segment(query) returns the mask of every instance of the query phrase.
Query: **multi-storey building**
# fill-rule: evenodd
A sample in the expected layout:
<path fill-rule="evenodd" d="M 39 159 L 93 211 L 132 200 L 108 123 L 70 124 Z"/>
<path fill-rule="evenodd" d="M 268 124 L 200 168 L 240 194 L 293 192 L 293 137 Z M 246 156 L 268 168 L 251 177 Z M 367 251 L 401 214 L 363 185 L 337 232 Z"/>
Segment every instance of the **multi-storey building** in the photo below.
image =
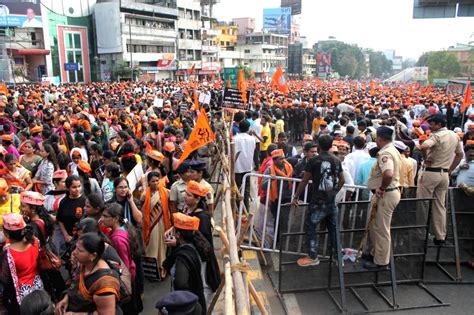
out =
<path fill-rule="evenodd" d="M 202 52 L 202 39 L 201 30 L 202 26 L 201 19 L 201 5 L 199 1 L 193 0 L 177 0 L 178 8 L 178 70 L 178 76 L 182 78 L 186 76 L 188 71 L 194 67 L 194 74 L 197 74 L 201 68 Z"/>
<path fill-rule="evenodd" d="M 238 27 L 235 23 L 231 22 L 217 22 L 213 28 L 221 32 L 217 38 L 217 45 L 220 50 L 234 50 L 237 43 L 237 39 Z"/>

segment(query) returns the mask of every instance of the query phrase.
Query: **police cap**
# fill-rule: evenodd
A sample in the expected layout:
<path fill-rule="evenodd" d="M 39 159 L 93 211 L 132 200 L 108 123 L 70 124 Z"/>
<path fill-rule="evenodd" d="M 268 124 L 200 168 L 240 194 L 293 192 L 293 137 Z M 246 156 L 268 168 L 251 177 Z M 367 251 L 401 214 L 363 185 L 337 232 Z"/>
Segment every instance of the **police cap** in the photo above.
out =
<path fill-rule="evenodd" d="M 155 307 L 163 314 L 170 314 L 168 315 L 177 314 L 193 314 L 198 297 L 194 294 L 188 291 L 181 291 L 177 290 L 169 293 L 164 296 L 156 303 Z"/>

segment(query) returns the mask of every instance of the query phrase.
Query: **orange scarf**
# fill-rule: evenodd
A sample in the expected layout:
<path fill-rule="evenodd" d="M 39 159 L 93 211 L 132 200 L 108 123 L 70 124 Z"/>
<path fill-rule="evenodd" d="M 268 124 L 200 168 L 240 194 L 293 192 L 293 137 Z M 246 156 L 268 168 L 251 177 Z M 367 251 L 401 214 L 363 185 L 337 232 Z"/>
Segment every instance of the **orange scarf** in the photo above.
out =
<path fill-rule="evenodd" d="M 158 187 L 158 191 L 160 198 L 162 210 L 162 214 L 157 216 L 155 222 L 151 222 L 151 214 L 152 210 L 151 199 L 152 199 L 151 188 L 148 186 L 145 193 L 145 198 L 144 202 L 142 206 L 143 212 L 143 225 L 142 229 L 143 233 L 143 238 L 145 245 L 148 245 L 150 238 L 151 232 L 154 227 L 159 221 L 162 216 L 164 221 L 166 231 L 171 227 L 170 219 L 169 206 L 168 202 L 169 190 L 165 188 L 168 181 L 167 177 L 164 177 L 159 180 Z"/>
<path fill-rule="evenodd" d="M 270 168 L 271 174 L 271 176 L 275 176 L 286 177 L 291 178 L 293 174 L 293 168 L 291 164 L 285 160 L 284 164 L 285 172 L 281 171 L 274 163 Z M 274 201 L 278 199 L 278 189 L 277 185 L 279 180 L 271 180 L 270 193 L 269 195 L 270 201 L 274 202 Z M 292 184 L 290 181 L 288 185 L 291 190 Z"/>
<path fill-rule="evenodd" d="M 86 287 L 84 279 L 84 267 L 81 267 L 80 275 L 79 280 L 79 286 L 78 286 L 80 294 L 88 301 L 93 301 L 93 295 L 98 295 L 106 293 L 113 293 L 117 300 L 121 299 L 120 298 L 119 288 L 116 287 L 119 283 L 118 280 L 114 277 L 110 275 L 105 275 L 101 277 L 94 282 L 89 289 Z M 92 294 L 90 293 L 92 290 Z"/>

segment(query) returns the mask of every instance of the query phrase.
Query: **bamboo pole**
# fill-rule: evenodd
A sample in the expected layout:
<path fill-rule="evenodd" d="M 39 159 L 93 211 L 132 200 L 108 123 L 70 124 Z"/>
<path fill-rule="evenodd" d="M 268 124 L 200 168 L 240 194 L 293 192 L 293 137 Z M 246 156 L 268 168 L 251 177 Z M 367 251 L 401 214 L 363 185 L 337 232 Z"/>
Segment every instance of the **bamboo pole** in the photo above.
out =
<path fill-rule="evenodd" d="M 234 266 L 240 263 L 237 244 L 234 217 L 235 205 L 232 201 L 232 194 L 235 186 L 234 165 L 234 153 L 233 146 L 230 142 L 231 136 L 231 124 L 230 128 L 226 129 L 226 136 L 225 140 L 227 145 L 229 154 L 228 159 L 230 168 L 226 168 L 227 174 L 223 179 L 224 194 L 223 205 L 223 212 L 225 212 L 227 233 L 229 244 L 229 250 L 230 264 Z M 250 310 L 248 306 L 248 299 L 244 287 L 242 275 L 240 271 L 234 270 L 232 274 L 234 289 L 237 315 L 250 315 Z"/>
<path fill-rule="evenodd" d="M 225 205 L 224 210 L 226 213 L 227 227 L 227 231 L 229 243 L 229 251 L 230 261 L 233 266 L 239 264 L 238 251 L 236 238 L 235 233 L 234 219 L 233 217 L 231 203 L 231 194 L 229 185 L 226 178 L 224 180 L 224 187 L 227 187 L 225 194 Z M 237 308 L 237 313 L 240 315 L 246 315 L 250 314 L 247 304 L 243 281 L 241 273 L 236 269 L 232 274 L 235 291 L 236 304 Z"/>
<path fill-rule="evenodd" d="M 257 292 L 253 285 L 251 281 L 248 281 L 248 285 L 250 293 L 250 294 L 255 301 L 257 305 L 257 306 L 260 311 L 262 315 L 268 315 L 268 313 L 260 297 L 261 296 L 258 296 Z"/>
<path fill-rule="evenodd" d="M 217 290 L 216 291 L 210 304 L 209 305 L 207 312 L 207 315 L 211 315 L 218 300 L 222 291 L 223 291 L 225 284 L 225 274 L 221 274 L 221 279 L 222 279 Z"/>
<path fill-rule="evenodd" d="M 224 271 L 225 281 L 224 285 L 225 289 L 225 296 L 224 300 L 225 306 L 225 314 L 228 315 L 235 315 L 235 306 L 233 298 L 232 280 L 230 262 L 228 258 L 228 256 L 225 257 L 227 261 L 224 266 Z"/>
<path fill-rule="evenodd" d="M 216 226 L 215 229 L 216 233 L 217 232 L 221 239 L 223 244 L 223 250 L 228 252 L 229 248 L 229 242 L 226 235 L 225 234 L 223 230 L 220 226 Z"/>

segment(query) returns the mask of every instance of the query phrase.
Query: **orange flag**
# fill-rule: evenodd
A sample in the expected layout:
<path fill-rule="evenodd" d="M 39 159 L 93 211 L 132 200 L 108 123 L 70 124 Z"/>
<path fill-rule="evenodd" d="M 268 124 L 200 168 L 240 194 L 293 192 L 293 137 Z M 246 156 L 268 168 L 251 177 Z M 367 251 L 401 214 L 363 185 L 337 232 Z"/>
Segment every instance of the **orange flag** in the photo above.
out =
<path fill-rule="evenodd" d="M 244 81 L 244 73 L 243 69 L 239 69 L 238 74 L 237 84 L 237 88 L 240 92 L 241 88 L 241 87 Z"/>
<path fill-rule="evenodd" d="M 193 64 L 193 66 L 189 69 L 187 70 L 188 74 L 188 76 L 191 76 L 194 72 L 195 68 L 195 64 Z"/>
<path fill-rule="evenodd" d="M 272 90 L 275 91 L 275 85 L 277 89 L 285 94 L 289 93 L 288 92 L 288 86 L 286 80 L 284 76 L 283 70 L 281 66 L 279 66 L 276 71 L 272 78 L 272 84 L 271 82 L 272 88 Z"/>
<path fill-rule="evenodd" d="M 2 92 L 6 95 L 4 96 L 9 96 L 9 92 L 7 87 L 5 83 L 3 81 L 0 85 L 0 92 Z"/>
<path fill-rule="evenodd" d="M 373 96 L 375 95 L 375 90 L 374 83 L 372 80 L 370 83 L 370 95 Z"/>
<path fill-rule="evenodd" d="M 338 102 L 337 94 L 336 91 L 333 91 L 332 94 L 332 100 L 330 100 L 334 103 Z"/>
<path fill-rule="evenodd" d="M 410 85 L 408 87 L 408 93 L 409 95 L 413 95 L 413 87 L 414 86 Z"/>
<path fill-rule="evenodd" d="M 196 124 L 186 144 L 183 152 L 178 164 L 180 164 L 194 151 L 212 141 L 215 141 L 215 135 L 209 125 L 209 122 L 205 111 L 203 107 L 197 119 Z"/>
<path fill-rule="evenodd" d="M 241 97 L 244 104 L 246 104 L 248 100 L 247 101 L 247 97 L 246 84 L 244 80 L 241 84 Z"/>
<path fill-rule="evenodd" d="M 426 90 L 425 96 L 428 97 L 430 96 L 431 92 L 431 87 L 429 84 Z"/>
<path fill-rule="evenodd" d="M 471 85 L 469 82 L 466 90 L 463 99 L 461 110 L 461 112 L 464 112 L 472 103 L 472 90 Z"/>
<path fill-rule="evenodd" d="M 419 90 L 419 94 L 421 95 L 425 93 L 425 87 L 423 86 L 421 86 Z"/>
<path fill-rule="evenodd" d="M 231 88 L 231 83 L 230 78 L 228 78 L 227 83 L 227 88 Z"/>
<path fill-rule="evenodd" d="M 197 83 L 198 82 L 194 81 L 194 94 L 193 92 L 194 99 L 194 103 L 195 111 L 199 111 L 199 102 L 197 88 Z"/>

